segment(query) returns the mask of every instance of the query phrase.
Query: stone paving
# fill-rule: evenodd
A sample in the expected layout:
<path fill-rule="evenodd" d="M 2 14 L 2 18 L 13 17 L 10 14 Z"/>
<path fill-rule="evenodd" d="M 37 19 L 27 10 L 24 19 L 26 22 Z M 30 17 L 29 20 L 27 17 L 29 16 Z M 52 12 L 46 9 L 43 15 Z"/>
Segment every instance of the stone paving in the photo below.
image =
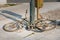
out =
<path fill-rule="evenodd" d="M 45 31 L 45 32 L 33 32 L 33 31 L 27 31 L 27 30 L 24 31 L 23 29 L 23 32 L 18 32 L 17 30 L 16 32 L 7 32 L 2 29 L 3 26 L 4 25 L 10 22 L 13 22 L 14 21 L 15 22 L 15 20 L 20 20 L 22 18 L 25 17 L 23 14 L 25 14 L 25 10 L 28 9 L 28 14 L 27 15 L 30 16 L 28 15 L 29 14 L 29 3 L 24 3 L 19 5 L 21 5 L 13 6 L 13 7 L 2 8 L 0 9 L 0 40 L 60 40 L 60 26 L 58 26 L 57 28 L 54 29 L 49 31 Z M 60 13 L 60 9 L 59 8 L 60 8 L 59 4 L 60 5 L 60 3 L 57 3 L 57 2 L 56 3 L 45 3 L 43 8 L 41 9 L 41 11 L 40 11 L 44 17 L 48 17 L 48 15 L 50 15 L 50 17 L 51 19 L 57 19 L 57 20 L 60 20 L 60 16 L 59 13 Z M 58 11 L 56 12 L 56 10 Z M 53 15 L 54 17 L 52 17 Z M 50 13 L 50 14 L 47 14 Z M 44 14 L 44 13 L 46 13 Z M 51 14 L 53 14 L 51 15 Z M 52 10 L 53 10 L 53 11 Z M 51 11 L 52 11 L 52 12 Z"/>

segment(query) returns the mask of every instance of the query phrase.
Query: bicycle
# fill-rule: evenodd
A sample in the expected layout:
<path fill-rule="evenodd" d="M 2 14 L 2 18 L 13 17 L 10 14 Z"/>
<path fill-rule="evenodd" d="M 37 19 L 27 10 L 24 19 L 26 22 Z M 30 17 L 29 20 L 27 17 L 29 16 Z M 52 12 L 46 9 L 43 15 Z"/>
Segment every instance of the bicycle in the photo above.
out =
<path fill-rule="evenodd" d="M 27 19 L 26 14 L 27 16 L 27 9 L 26 11 L 25 18 L 22 18 L 22 21 L 18 20 L 15 21 L 17 22 L 12 22 L 4 25 L 3 28 L 3 30 L 10 32 L 12 32 L 16 31 L 20 29 L 22 30 L 22 28 L 25 28 L 27 30 L 37 31 L 35 30 L 39 31 L 47 31 L 55 28 L 57 26 L 52 24 L 51 25 L 52 20 L 44 19 L 44 18 L 33 21 L 35 22 L 31 24 L 30 23 Z M 24 26 L 25 26 L 26 27 L 24 27 Z"/>

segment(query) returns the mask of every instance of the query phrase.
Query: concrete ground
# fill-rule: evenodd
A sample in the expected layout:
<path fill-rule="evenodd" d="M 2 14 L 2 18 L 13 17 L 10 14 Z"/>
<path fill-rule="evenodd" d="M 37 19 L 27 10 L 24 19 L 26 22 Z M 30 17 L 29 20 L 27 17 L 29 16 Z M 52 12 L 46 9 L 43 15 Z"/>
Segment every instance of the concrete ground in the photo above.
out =
<path fill-rule="evenodd" d="M 20 19 L 25 17 L 24 15 L 27 8 L 28 10 L 28 15 L 27 13 L 28 16 L 27 17 L 29 17 L 29 3 L 22 3 L 22 4 L 15 6 L 5 8 L 1 8 L 0 11 L 0 40 L 60 40 L 60 25 L 59 27 L 57 26 L 58 27 L 54 29 L 49 31 L 41 32 L 36 32 L 24 30 L 22 30 L 22 32 L 17 31 L 15 32 L 7 32 L 2 29 L 5 24 L 12 22 L 16 20 L 20 20 Z M 57 18 L 56 19 L 56 20 L 60 20 L 60 15 L 59 14 L 60 12 L 56 12 L 56 10 L 60 11 L 60 5 L 59 7 L 60 3 L 58 2 L 47 2 L 46 4 L 45 2 L 43 8 L 40 9 L 40 14 L 41 12 L 42 16 L 46 17 L 44 16 L 46 15 L 47 18 L 47 13 L 49 15 L 50 15 L 50 18 L 53 19 Z M 55 15 L 57 15 L 52 18 L 51 15 L 50 14 L 52 14 L 54 14 L 52 16 Z M 51 12 L 52 11 L 54 12 Z M 48 13 L 51 13 L 49 14 Z M 58 14 L 56 14 L 56 13 L 57 13 Z M 44 13 L 45 13 L 45 14 L 44 14 Z"/>

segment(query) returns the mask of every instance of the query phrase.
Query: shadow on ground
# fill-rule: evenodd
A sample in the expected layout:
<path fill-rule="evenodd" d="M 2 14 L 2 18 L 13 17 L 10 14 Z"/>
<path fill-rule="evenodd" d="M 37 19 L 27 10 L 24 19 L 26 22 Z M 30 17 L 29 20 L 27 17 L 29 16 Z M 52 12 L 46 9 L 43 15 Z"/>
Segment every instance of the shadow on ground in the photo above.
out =
<path fill-rule="evenodd" d="M 55 20 L 54 19 L 51 23 L 57 26 L 60 26 L 60 19 L 59 21 Z"/>
<path fill-rule="evenodd" d="M 0 10 L 1 11 L 0 15 L 3 15 L 5 17 L 15 21 L 18 19 L 15 19 L 18 18 L 21 19 L 22 17 L 23 16 L 16 13 L 6 10 Z M 17 18 L 12 18 L 12 17 L 5 15 L 3 14 L 8 14 L 13 16 L 15 17 Z"/>

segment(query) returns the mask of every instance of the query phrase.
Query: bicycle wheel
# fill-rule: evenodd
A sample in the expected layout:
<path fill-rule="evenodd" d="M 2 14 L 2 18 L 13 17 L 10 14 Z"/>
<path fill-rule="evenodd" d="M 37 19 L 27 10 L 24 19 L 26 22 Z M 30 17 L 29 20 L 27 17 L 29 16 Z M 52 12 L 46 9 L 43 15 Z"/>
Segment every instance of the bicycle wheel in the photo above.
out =
<path fill-rule="evenodd" d="M 11 23 L 6 24 L 3 26 L 3 30 L 10 32 L 16 31 L 20 29 L 21 24 L 19 24 L 15 22 L 11 22 Z"/>
<path fill-rule="evenodd" d="M 51 30 L 55 28 L 57 26 L 50 23 L 52 22 L 48 20 L 42 20 L 40 21 L 36 24 L 36 27 L 38 30 L 45 31 Z"/>

